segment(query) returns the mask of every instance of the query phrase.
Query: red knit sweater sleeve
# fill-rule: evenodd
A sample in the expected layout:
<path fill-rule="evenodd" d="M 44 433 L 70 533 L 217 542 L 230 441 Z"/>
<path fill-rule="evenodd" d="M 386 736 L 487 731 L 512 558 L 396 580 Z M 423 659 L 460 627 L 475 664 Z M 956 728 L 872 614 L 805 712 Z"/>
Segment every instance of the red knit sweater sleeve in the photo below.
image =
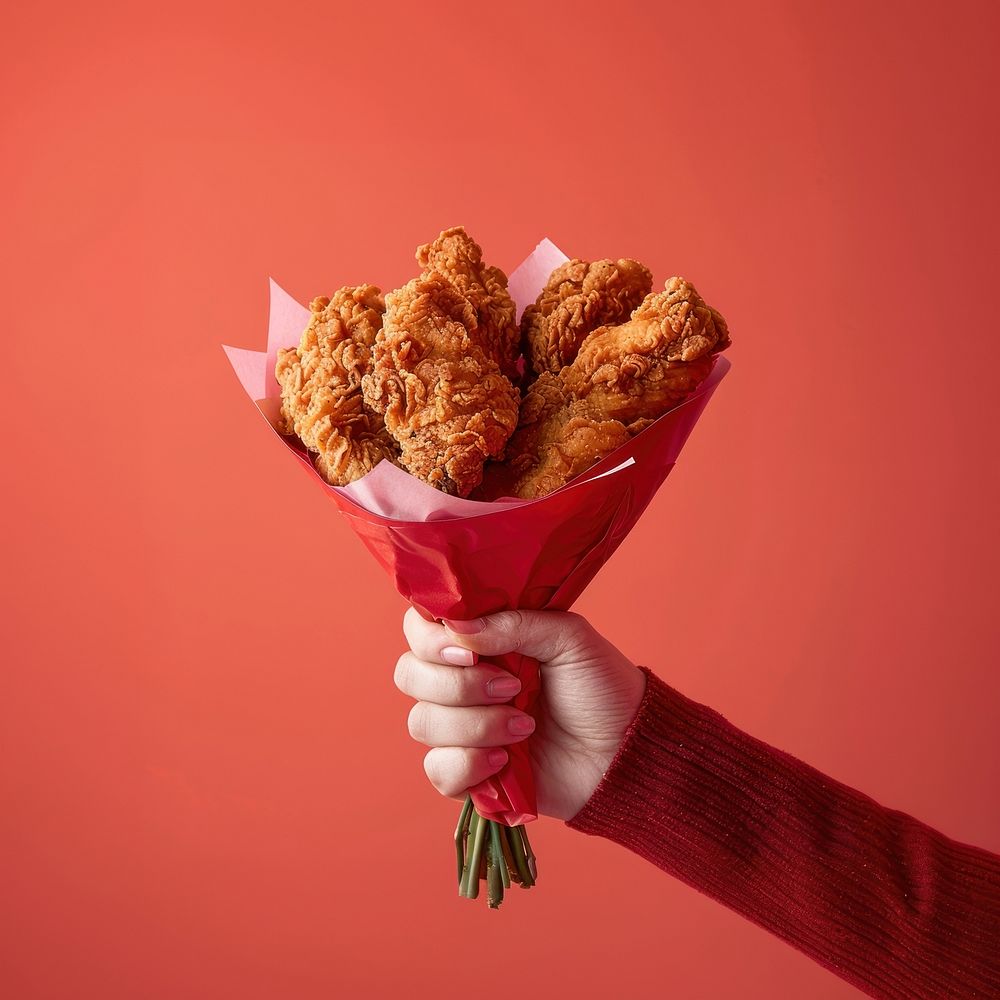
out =
<path fill-rule="evenodd" d="M 576 830 L 610 839 L 772 932 L 873 997 L 906 1000 L 1000 997 L 1000 856 L 957 843 L 907 815 L 886 807 L 739 730 L 711 709 L 689 700 L 643 667 L 648 681 L 641 705 L 611 765 L 589 801 L 566 825 Z"/>

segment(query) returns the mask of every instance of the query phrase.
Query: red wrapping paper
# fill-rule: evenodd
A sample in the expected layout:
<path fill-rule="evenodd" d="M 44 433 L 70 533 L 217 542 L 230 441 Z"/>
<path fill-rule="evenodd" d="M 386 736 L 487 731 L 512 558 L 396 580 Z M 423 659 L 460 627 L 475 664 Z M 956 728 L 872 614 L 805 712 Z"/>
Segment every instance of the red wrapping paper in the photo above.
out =
<path fill-rule="evenodd" d="M 684 444 L 730 363 L 717 357 L 712 372 L 694 394 L 570 484 L 538 500 L 483 503 L 446 496 L 389 463 L 383 463 L 365 477 L 345 488 L 330 487 L 316 471 L 297 439 L 281 437 L 316 484 L 330 498 L 393 581 L 397 589 L 427 620 L 470 619 L 513 608 L 568 610 L 627 535 L 673 467 Z M 264 352 L 225 348 L 240 381 L 274 428 L 280 392 L 273 374 L 277 347 L 296 345 L 309 315 L 273 283 L 268 350 Z M 480 815 L 514 826 L 537 818 L 529 739 L 508 746 L 509 760 L 502 770 L 470 791 Z M 535 298 L 550 271 L 566 258 L 546 240 L 511 276 L 510 289 L 520 310 Z M 522 688 L 512 704 L 531 714 L 539 693 L 538 663 L 514 652 L 493 660 L 521 679 Z"/>

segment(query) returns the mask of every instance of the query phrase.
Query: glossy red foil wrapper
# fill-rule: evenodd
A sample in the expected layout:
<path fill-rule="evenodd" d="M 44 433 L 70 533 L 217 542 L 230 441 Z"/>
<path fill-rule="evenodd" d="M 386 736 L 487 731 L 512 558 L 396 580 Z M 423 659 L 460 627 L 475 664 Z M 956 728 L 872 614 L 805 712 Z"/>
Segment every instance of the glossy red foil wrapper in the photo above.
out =
<path fill-rule="evenodd" d="M 330 487 L 315 471 L 311 459 L 295 438 L 281 437 L 316 484 L 325 492 L 391 578 L 398 592 L 429 620 L 466 620 L 514 608 L 568 610 L 627 535 L 674 466 L 683 445 L 730 364 L 718 357 L 711 373 L 695 393 L 576 480 L 549 495 L 533 501 L 504 500 L 487 504 L 445 496 L 390 463 L 383 463 L 365 477 L 345 488 Z M 239 379 L 272 425 L 276 425 L 279 395 L 273 373 L 277 347 L 296 345 L 309 313 L 272 284 L 271 327 L 267 352 L 226 349 Z M 480 815 L 513 826 L 537 819 L 530 738 L 508 746 L 509 760 L 501 771 L 470 791 Z M 533 300 L 548 274 L 565 257 L 545 240 L 511 278 L 511 289 L 520 305 Z M 512 704 L 531 714 L 540 690 L 538 662 L 516 653 L 490 659 L 519 677 L 523 686 Z"/>

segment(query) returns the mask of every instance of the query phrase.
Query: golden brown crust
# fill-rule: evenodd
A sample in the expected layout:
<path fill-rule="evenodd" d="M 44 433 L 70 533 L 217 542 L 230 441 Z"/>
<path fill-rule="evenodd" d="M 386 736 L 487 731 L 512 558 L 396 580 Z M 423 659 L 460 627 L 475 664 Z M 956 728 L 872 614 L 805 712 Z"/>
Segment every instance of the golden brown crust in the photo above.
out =
<path fill-rule="evenodd" d="M 433 241 L 417 248 L 416 259 L 426 273 L 435 273 L 443 276 L 469 303 L 475 313 L 477 330 L 476 339 L 483 350 L 489 353 L 505 375 L 514 380 L 519 351 L 519 334 L 516 322 L 516 307 L 509 293 L 507 275 L 499 268 L 483 263 L 481 248 L 460 225 L 444 231 Z"/>
<path fill-rule="evenodd" d="M 522 344 L 527 362 L 538 373 L 545 371 L 557 372 L 574 359 L 583 340 L 598 327 L 624 322 L 652 288 L 652 276 L 648 268 L 633 259 L 605 259 L 591 263 L 575 258 L 555 269 L 534 303 L 526 308 L 521 323 Z"/>
<path fill-rule="evenodd" d="M 561 379 L 550 373 L 543 373 L 530 387 L 523 403 L 518 428 L 508 445 L 505 461 L 488 465 L 477 499 L 492 500 L 504 496 L 532 499 L 543 496 L 568 482 L 628 440 L 630 433 L 620 421 L 607 419 L 586 402 L 569 396 Z"/>
<path fill-rule="evenodd" d="M 402 464 L 414 475 L 445 492 L 464 497 L 480 483 L 484 461 L 500 455 L 517 424 L 519 392 L 502 373 L 496 359 L 497 341 L 491 337 L 489 325 L 479 322 L 484 297 L 465 280 L 454 281 L 455 271 L 435 272 L 436 258 L 430 253 L 426 272 L 387 296 L 385 323 L 376 339 L 371 373 L 362 380 L 367 404 L 384 415 L 387 429 L 400 444 Z"/>
<path fill-rule="evenodd" d="M 474 495 L 476 499 L 495 499 L 501 496 L 520 496 L 516 486 L 538 463 L 543 444 L 550 436 L 549 427 L 553 418 L 559 415 L 569 401 L 562 379 L 544 372 L 530 387 L 522 399 L 516 431 L 507 444 L 502 461 L 488 463 L 485 468 L 482 486 Z"/>
<path fill-rule="evenodd" d="M 711 355 L 730 346 L 728 327 L 721 314 L 707 305 L 691 284 L 683 278 L 673 277 L 667 281 L 663 292 L 650 294 L 633 313 L 628 322 L 595 330 L 582 345 L 575 360 L 563 373 L 569 392 L 579 398 L 586 398 L 601 412 L 627 423 L 641 419 L 654 419 L 689 395 L 712 369 Z"/>
<path fill-rule="evenodd" d="M 506 462 L 489 467 L 478 499 L 491 500 L 505 495 L 529 499 L 543 495 L 567 483 L 690 395 L 712 370 L 714 354 L 730 345 L 725 319 L 703 301 L 692 285 L 681 278 L 670 278 L 663 292 L 648 295 L 625 322 L 596 329 L 584 340 L 574 360 L 557 374 L 543 372 L 527 392 L 518 427 L 508 446 Z"/>
<path fill-rule="evenodd" d="M 620 369 L 617 378 L 601 381 L 610 368 L 599 369 L 593 380 L 583 382 L 578 388 L 578 398 L 586 400 L 595 410 L 634 428 L 634 434 L 687 398 L 708 375 L 712 371 L 713 361 L 711 354 L 690 362 L 650 361 L 644 358 Z"/>
<path fill-rule="evenodd" d="M 669 361 L 692 361 L 710 352 L 722 350 L 729 346 L 728 326 L 722 316 L 705 302 L 691 283 L 680 277 L 671 277 L 665 284 L 664 291 L 649 294 L 635 310 L 628 322 L 594 331 L 580 350 L 574 366 L 579 372 L 592 373 L 606 363 L 618 364 L 623 356 L 642 354 Z"/>
<path fill-rule="evenodd" d="M 329 483 L 345 486 L 387 458 L 444 492 L 486 500 L 509 495 L 533 500 L 565 485 L 686 398 L 711 371 L 714 354 L 730 346 L 726 322 L 683 277 L 669 278 L 662 292 L 648 294 L 649 271 L 636 261 L 570 261 L 555 270 L 536 303 L 525 314 L 524 343 L 539 374 L 522 401 L 512 381 L 519 339 L 505 274 L 483 263 L 480 247 L 458 226 L 416 251 L 424 272 L 383 299 L 376 286 L 346 287 L 311 302 L 311 319 L 297 348 L 280 351 L 275 372 L 281 387 L 281 430 L 296 434 L 315 456 L 316 467 Z"/>
<path fill-rule="evenodd" d="M 382 321 L 384 303 L 379 289 L 372 285 L 340 288 L 332 297 L 317 297 L 310 305 L 312 316 L 297 348 L 279 350 L 275 373 L 281 388 L 280 431 L 296 435 L 315 457 L 316 469 L 332 485 L 343 486 L 363 476 L 383 459 L 394 460 L 398 450 L 379 416 L 365 407 L 361 390 L 362 378 L 370 366 L 371 350 Z"/>

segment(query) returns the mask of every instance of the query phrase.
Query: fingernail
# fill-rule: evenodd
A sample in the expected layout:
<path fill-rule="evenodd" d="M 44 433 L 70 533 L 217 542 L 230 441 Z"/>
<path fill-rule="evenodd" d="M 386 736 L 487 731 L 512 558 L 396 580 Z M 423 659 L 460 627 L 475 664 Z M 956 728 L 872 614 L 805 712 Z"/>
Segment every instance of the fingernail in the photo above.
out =
<path fill-rule="evenodd" d="M 511 718 L 508 723 L 508 727 L 510 732 L 515 735 L 527 735 L 534 731 L 535 727 L 535 721 L 531 716 L 525 715 L 519 715 Z"/>
<path fill-rule="evenodd" d="M 509 676 L 493 678 L 486 683 L 486 692 L 489 697 L 498 698 L 508 698 L 517 694 L 521 689 L 521 681 L 516 677 L 508 675 Z"/>
<path fill-rule="evenodd" d="M 488 754 L 488 763 L 492 766 L 497 766 L 505 763 L 508 758 L 507 752 L 501 748 L 492 749 Z"/>
<path fill-rule="evenodd" d="M 478 634 L 485 630 L 486 626 L 485 620 L 481 618 L 468 621 L 455 621 L 443 619 L 446 626 L 455 634 L 468 635 Z"/>
<path fill-rule="evenodd" d="M 442 658 L 446 663 L 466 667 L 474 665 L 477 660 L 477 655 L 472 651 L 461 647 L 453 646 L 446 646 L 441 651 Z"/>

